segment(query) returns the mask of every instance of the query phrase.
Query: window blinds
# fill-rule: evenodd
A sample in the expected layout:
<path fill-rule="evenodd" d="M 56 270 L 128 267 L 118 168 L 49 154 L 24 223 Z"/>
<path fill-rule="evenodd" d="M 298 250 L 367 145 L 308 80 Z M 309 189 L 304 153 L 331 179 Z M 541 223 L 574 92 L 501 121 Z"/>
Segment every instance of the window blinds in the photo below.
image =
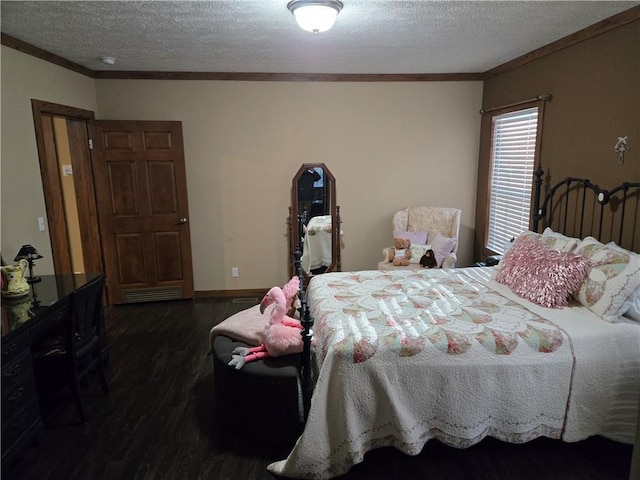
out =
<path fill-rule="evenodd" d="M 492 169 L 490 179 L 490 197 L 487 248 L 499 254 L 503 253 L 506 242 L 528 229 L 531 205 L 531 195 L 536 145 L 538 121 L 538 106 L 494 116 L 492 120 L 492 147 L 491 151 Z"/>

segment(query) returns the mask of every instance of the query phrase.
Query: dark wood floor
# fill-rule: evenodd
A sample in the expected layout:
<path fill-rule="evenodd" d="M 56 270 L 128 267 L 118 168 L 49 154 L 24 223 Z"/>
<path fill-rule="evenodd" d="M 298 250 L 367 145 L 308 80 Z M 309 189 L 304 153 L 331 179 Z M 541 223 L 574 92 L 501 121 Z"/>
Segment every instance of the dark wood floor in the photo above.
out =
<path fill-rule="evenodd" d="M 235 303 L 230 299 L 200 299 L 196 300 L 111 307 L 107 313 L 111 360 L 109 372 L 110 392 L 107 397 L 96 395 L 87 399 L 89 423 L 79 426 L 76 412 L 71 402 L 43 432 L 36 447 L 30 449 L 4 474 L 3 479 L 63 480 L 184 479 L 246 480 L 273 479 L 266 469 L 268 463 L 285 457 L 290 446 L 268 446 L 251 444 L 231 432 L 225 432 L 216 424 L 211 357 L 207 357 L 209 329 L 215 324 L 235 312 L 248 307 L 252 303 Z M 527 479 L 572 480 L 627 480 L 632 447 L 597 438 L 570 445 L 544 438 L 524 445 L 510 445 L 488 439 L 469 449 L 457 450 L 433 441 L 428 443 L 420 455 L 413 457 L 403 455 L 393 449 L 382 449 L 368 454 L 363 463 L 354 467 L 342 480 L 478 479 L 497 480 Z"/>

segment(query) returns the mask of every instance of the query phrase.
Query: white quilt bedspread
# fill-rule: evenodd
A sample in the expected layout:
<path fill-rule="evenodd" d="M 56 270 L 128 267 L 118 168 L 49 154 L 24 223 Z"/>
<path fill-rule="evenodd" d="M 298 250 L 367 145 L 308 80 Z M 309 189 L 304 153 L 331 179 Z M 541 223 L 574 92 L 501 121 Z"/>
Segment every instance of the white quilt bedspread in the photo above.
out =
<path fill-rule="evenodd" d="M 335 272 L 315 277 L 309 286 L 308 299 L 315 322 L 316 350 L 319 372 L 305 429 L 288 457 L 267 467 L 275 474 L 295 478 L 330 478 L 344 473 L 374 448 L 392 445 L 407 454 L 417 455 L 430 438 L 463 449 L 489 436 L 513 443 L 526 442 L 542 435 L 574 442 L 598 434 L 618 441 L 633 443 L 640 390 L 640 324 L 606 323 L 578 304 L 560 309 L 544 309 L 516 296 L 506 287 L 492 281 L 493 268 L 470 268 L 453 270 Z"/>

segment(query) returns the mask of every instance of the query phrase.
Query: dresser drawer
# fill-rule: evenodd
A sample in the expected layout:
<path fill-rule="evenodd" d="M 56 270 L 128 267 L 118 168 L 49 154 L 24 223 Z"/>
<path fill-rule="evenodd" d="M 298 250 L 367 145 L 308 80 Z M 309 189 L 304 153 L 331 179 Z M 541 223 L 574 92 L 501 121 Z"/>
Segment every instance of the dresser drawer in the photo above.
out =
<path fill-rule="evenodd" d="M 2 421 L 3 425 L 21 410 L 26 404 L 30 403 L 32 399 L 35 399 L 37 405 L 37 394 L 34 376 L 31 374 L 19 376 L 10 388 L 5 390 L 3 384 L 2 397 Z M 28 360 L 31 360 L 26 351 Z M 38 410 L 36 409 L 36 416 L 38 416 Z M 30 362 L 27 368 L 31 368 Z"/>
<path fill-rule="evenodd" d="M 24 375 L 33 376 L 33 367 L 30 353 L 27 349 L 13 361 L 3 365 L 2 370 L 2 383 L 1 381 L 2 392 L 6 392 L 19 382 Z"/>
<path fill-rule="evenodd" d="M 6 454 L 15 447 L 22 437 L 27 435 L 32 436 L 38 431 L 37 427 L 41 426 L 41 422 L 39 414 L 39 408 L 37 398 L 32 396 L 27 403 L 23 405 L 21 409 L 10 419 L 2 422 L 2 451 L 3 461 Z"/>
<path fill-rule="evenodd" d="M 2 351 L 1 355 L 3 367 L 15 358 L 21 353 L 27 350 L 30 346 L 30 339 L 29 332 L 25 331 L 6 340 L 3 338 L 2 345 Z"/>

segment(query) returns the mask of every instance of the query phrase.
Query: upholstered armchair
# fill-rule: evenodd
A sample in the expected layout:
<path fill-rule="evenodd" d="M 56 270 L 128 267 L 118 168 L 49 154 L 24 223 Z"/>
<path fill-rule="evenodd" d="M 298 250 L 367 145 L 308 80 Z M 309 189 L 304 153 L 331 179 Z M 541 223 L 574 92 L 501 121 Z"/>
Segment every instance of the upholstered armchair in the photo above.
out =
<path fill-rule="evenodd" d="M 458 238 L 461 215 L 461 210 L 454 208 L 419 206 L 413 206 L 395 213 L 392 221 L 394 237 L 403 236 L 411 239 L 411 257 L 409 266 L 394 266 L 389 258 L 393 247 L 387 247 L 383 249 L 383 259 L 378 265 L 379 270 L 422 268 L 419 262 L 423 254 L 430 248 L 434 251 L 438 265 L 443 268 L 454 268 L 457 260 Z"/>

